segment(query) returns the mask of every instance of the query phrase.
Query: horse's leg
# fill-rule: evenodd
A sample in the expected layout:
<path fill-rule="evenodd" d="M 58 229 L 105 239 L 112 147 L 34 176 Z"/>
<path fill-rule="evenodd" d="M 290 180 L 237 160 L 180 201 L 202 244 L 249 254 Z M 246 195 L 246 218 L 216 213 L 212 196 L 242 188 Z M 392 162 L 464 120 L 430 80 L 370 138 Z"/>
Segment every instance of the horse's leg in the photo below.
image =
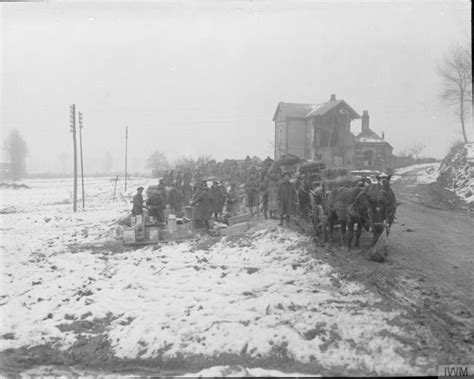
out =
<path fill-rule="evenodd" d="M 363 228 L 361 220 L 358 220 L 357 225 L 356 240 L 355 247 L 358 248 L 360 247 L 360 239 L 362 232 L 362 228 Z"/>
<path fill-rule="evenodd" d="M 347 247 L 349 251 L 351 248 L 352 241 L 353 237 L 353 234 L 354 222 L 352 218 L 349 218 L 348 223 L 348 232 Z"/>
<path fill-rule="evenodd" d="M 320 222 L 320 232 L 321 240 L 325 243 L 327 243 L 328 242 L 328 238 L 326 229 L 327 225 L 327 221 L 324 220 L 327 220 L 323 217 Z"/>
<path fill-rule="evenodd" d="M 343 246 L 344 246 L 345 240 L 346 222 L 345 220 L 341 220 L 340 223 L 340 234 L 341 238 L 340 245 Z"/>
<path fill-rule="evenodd" d="M 329 242 L 333 243 L 334 239 L 333 238 L 334 218 L 333 214 L 330 214 L 328 218 L 328 222 L 329 236 Z"/>

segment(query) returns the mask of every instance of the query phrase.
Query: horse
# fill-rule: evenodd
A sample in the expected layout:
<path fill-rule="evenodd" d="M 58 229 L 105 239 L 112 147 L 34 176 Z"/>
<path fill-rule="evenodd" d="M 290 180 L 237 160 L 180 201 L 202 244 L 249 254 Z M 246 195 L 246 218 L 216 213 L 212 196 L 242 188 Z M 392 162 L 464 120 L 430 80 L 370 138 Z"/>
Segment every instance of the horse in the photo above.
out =
<path fill-rule="evenodd" d="M 372 226 L 372 231 L 375 231 L 374 225 L 382 224 L 382 210 L 377 199 L 372 198 L 363 187 L 358 187 L 348 188 L 343 187 L 334 189 L 330 192 L 328 200 L 328 223 L 330 240 L 333 241 L 333 229 L 336 222 L 339 221 L 341 228 L 341 241 L 345 241 L 345 231 L 347 226 L 350 231 L 346 242 L 349 250 L 352 244 L 354 224 L 357 224 L 356 240 L 355 245 L 357 249 L 360 245 L 360 238 L 363 228 L 368 232 Z M 374 233 L 372 244 L 375 244 L 378 236 Z"/>
<path fill-rule="evenodd" d="M 387 234 L 389 234 L 390 228 L 393 223 L 395 219 L 396 209 L 399 204 L 396 202 L 396 198 L 394 193 L 390 185 L 391 175 L 387 177 L 381 177 L 377 176 L 378 182 L 370 185 L 366 190 L 369 196 L 373 199 L 377 201 L 381 208 L 383 216 L 383 220 L 388 226 L 387 230 Z M 377 229 L 381 232 L 380 228 Z"/>

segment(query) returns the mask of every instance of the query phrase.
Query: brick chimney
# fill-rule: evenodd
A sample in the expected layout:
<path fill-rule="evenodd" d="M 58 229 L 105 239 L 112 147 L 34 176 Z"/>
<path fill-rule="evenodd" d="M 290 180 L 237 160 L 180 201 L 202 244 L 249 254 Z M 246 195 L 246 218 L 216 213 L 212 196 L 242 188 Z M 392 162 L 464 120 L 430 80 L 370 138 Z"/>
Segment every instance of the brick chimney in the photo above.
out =
<path fill-rule="evenodd" d="M 370 117 L 367 110 L 363 110 L 362 121 L 362 127 L 361 132 L 364 134 L 368 132 L 369 128 L 369 123 Z"/>
<path fill-rule="evenodd" d="M 384 140 L 385 134 L 384 136 L 384 132 L 382 132 L 382 140 Z"/>
<path fill-rule="evenodd" d="M 336 101 L 336 95 L 335 94 L 331 94 L 330 101 Z"/>

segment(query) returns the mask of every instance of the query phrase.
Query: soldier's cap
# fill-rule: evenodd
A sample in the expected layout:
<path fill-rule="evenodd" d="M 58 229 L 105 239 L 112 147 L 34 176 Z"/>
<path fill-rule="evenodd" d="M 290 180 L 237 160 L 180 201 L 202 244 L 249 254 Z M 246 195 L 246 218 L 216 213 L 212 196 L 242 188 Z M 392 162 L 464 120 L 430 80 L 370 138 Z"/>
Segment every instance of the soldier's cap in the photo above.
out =
<path fill-rule="evenodd" d="M 144 189 L 144 187 L 141 187 L 141 186 L 137 188 L 137 191 L 143 191 Z"/>

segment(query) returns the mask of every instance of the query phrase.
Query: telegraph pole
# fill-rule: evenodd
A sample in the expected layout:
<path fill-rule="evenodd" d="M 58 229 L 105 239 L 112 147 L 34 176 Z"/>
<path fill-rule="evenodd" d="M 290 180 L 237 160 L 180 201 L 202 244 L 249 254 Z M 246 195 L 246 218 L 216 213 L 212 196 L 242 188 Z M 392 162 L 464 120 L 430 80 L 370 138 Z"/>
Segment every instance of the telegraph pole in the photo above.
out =
<path fill-rule="evenodd" d="M 73 210 L 75 212 L 77 212 L 77 152 L 76 129 L 76 109 L 75 104 L 71 104 L 73 105 L 70 105 L 70 129 L 73 135 L 74 160 L 74 189 Z"/>
<path fill-rule="evenodd" d="M 78 112 L 79 126 L 80 146 L 80 151 L 81 169 L 81 173 L 82 193 L 82 201 L 83 211 L 85 208 L 85 196 L 84 185 L 83 164 L 83 159 L 82 138 L 83 120 L 82 116 L 83 116 L 82 112 Z"/>
<path fill-rule="evenodd" d="M 128 136 L 128 126 L 126 126 L 125 141 L 125 193 L 127 190 L 127 160 Z"/>

